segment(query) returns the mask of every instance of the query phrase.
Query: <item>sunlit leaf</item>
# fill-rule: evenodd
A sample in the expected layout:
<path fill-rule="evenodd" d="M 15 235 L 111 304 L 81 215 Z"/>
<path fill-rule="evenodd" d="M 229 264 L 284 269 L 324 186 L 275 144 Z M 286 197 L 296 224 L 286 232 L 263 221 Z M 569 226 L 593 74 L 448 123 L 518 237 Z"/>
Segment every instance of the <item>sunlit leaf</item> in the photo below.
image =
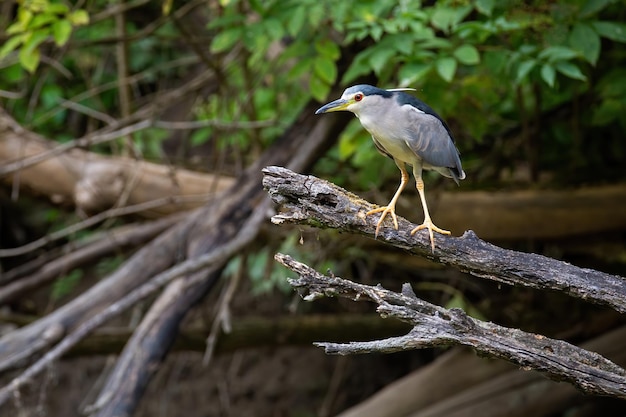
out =
<path fill-rule="evenodd" d="M 313 64 L 314 70 L 316 75 L 328 84 L 332 84 L 335 82 L 337 75 L 337 69 L 334 61 L 325 57 L 318 56 L 318 57 L 314 59 Z"/>
<path fill-rule="evenodd" d="M 320 102 L 324 102 L 327 98 L 330 91 L 330 85 L 325 82 L 320 78 L 314 74 L 309 78 L 309 90 L 313 98 L 314 98 Z"/>
<path fill-rule="evenodd" d="M 58 17 L 52 14 L 46 13 L 42 14 L 39 14 L 33 17 L 32 21 L 29 23 L 28 28 L 31 29 L 36 29 L 44 26 L 47 25 L 52 22 L 58 20 Z"/>
<path fill-rule="evenodd" d="M 61 46 L 65 44 L 68 40 L 70 36 L 72 31 L 72 27 L 71 23 L 67 20 L 57 20 L 52 26 L 52 31 L 53 37 L 57 46 Z"/>
<path fill-rule="evenodd" d="M 477 65 L 480 61 L 480 56 L 478 50 L 472 45 L 467 44 L 461 46 L 454 51 L 453 54 L 457 59 L 460 63 L 467 65 Z"/>
<path fill-rule="evenodd" d="M 21 66 L 32 74 L 35 71 L 39 63 L 40 59 L 40 53 L 39 49 L 35 48 L 33 49 L 21 48 L 19 54 L 19 58 Z"/>
<path fill-rule="evenodd" d="M 295 7 L 290 17 L 287 22 L 287 31 L 291 36 L 296 37 L 303 29 L 306 22 L 306 9 L 303 7 Z"/>
<path fill-rule="evenodd" d="M 89 23 L 89 16 L 87 12 L 84 10 L 80 9 L 75 11 L 68 15 L 68 18 L 72 24 L 72 25 L 76 26 L 85 25 Z"/>
<path fill-rule="evenodd" d="M 437 28 L 442 30 L 447 33 L 455 29 L 456 25 L 464 19 L 471 10 L 471 6 L 466 6 L 464 7 L 438 7 L 433 14 L 431 18 L 431 23 Z"/>
<path fill-rule="evenodd" d="M 414 84 L 420 80 L 424 77 L 430 72 L 432 68 L 432 64 L 428 63 L 409 63 L 402 66 L 399 71 L 399 78 L 401 86 L 409 86 Z"/>
<path fill-rule="evenodd" d="M 454 58 L 450 57 L 446 57 L 436 60 L 436 68 L 439 75 L 447 82 L 451 82 L 454 77 L 456 70 L 457 66 L 457 62 Z"/>
<path fill-rule="evenodd" d="M 271 18 L 264 20 L 263 27 L 265 32 L 271 40 L 277 40 L 281 39 L 284 35 L 284 31 L 282 23 L 278 19 Z"/>
<path fill-rule="evenodd" d="M 210 49 L 212 53 L 218 53 L 223 52 L 230 49 L 241 39 L 242 35 L 242 28 L 238 27 L 233 28 L 224 30 L 218 33 L 213 39 L 211 43 Z"/>
<path fill-rule="evenodd" d="M 365 50 L 357 55 L 357 57 L 353 60 L 348 69 L 344 74 L 341 82 L 345 84 L 350 82 L 360 76 L 371 72 L 371 68 L 367 61 L 370 54 L 370 50 Z"/>
<path fill-rule="evenodd" d="M 396 53 L 393 49 L 389 48 L 376 48 L 372 53 L 369 60 L 371 67 L 376 73 L 380 73 L 384 67 L 388 64 L 391 59 Z"/>
<path fill-rule="evenodd" d="M 22 43 L 24 36 L 22 35 L 16 35 L 18 36 L 13 36 L 8 39 L 0 49 L 0 59 L 4 58 L 7 55 L 11 52 L 16 49 L 17 46 L 21 43 Z"/>
<path fill-rule="evenodd" d="M 394 35 L 391 39 L 391 43 L 394 49 L 402 54 L 407 55 L 412 55 L 415 42 L 414 41 L 413 36 L 405 33 L 401 34 Z"/>

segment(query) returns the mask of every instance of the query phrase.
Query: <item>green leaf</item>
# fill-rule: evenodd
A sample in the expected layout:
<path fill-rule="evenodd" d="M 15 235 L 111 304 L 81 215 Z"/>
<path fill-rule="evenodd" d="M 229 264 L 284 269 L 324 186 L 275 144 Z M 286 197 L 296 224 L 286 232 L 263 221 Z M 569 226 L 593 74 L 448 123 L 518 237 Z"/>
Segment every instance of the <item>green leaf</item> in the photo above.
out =
<path fill-rule="evenodd" d="M 455 74 L 457 66 L 457 62 L 454 58 L 450 57 L 446 57 L 440 58 L 436 61 L 436 68 L 439 75 L 447 82 L 451 82 Z"/>
<path fill-rule="evenodd" d="M 330 85 L 326 83 L 315 74 L 310 77 L 309 84 L 309 90 L 313 98 L 314 98 L 320 102 L 324 102 L 326 99 L 330 91 Z"/>
<path fill-rule="evenodd" d="M 74 27 L 75 26 L 85 25 L 89 23 L 89 17 L 88 13 L 84 10 L 80 9 L 75 11 L 68 15 L 68 18 Z"/>
<path fill-rule="evenodd" d="M 550 64 L 557 61 L 568 60 L 578 56 L 578 52 L 570 48 L 562 46 L 550 46 L 542 50 L 538 55 L 538 59 L 546 59 Z"/>
<path fill-rule="evenodd" d="M 5 34 L 8 35 L 12 35 L 24 32 L 25 31 L 25 27 L 24 26 L 21 22 L 17 21 L 12 24 L 6 29 Z"/>
<path fill-rule="evenodd" d="M 414 84 L 428 74 L 432 68 L 432 64 L 420 63 L 407 63 L 401 67 L 398 74 L 400 85 L 405 86 Z"/>
<path fill-rule="evenodd" d="M 42 13 L 44 14 L 39 14 L 35 16 L 34 17 L 28 26 L 29 29 L 34 29 L 42 27 L 49 24 L 50 22 L 59 20 L 58 19 L 58 17 L 52 14 L 46 13 Z"/>
<path fill-rule="evenodd" d="M 462 7 L 441 7 L 436 9 L 431 18 L 431 23 L 437 28 L 447 33 L 455 29 L 458 24 L 464 19 L 471 10 L 471 6 L 466 6 Z"/>
<path fill-rule="evenodd" d="M 296 7 L 287 22 L 287 32 L 293 37 L 297 37 L 300 33 L 304 27 L 305 22 L 307 17 L 306 14 L 306 7 Z"/>
<path fill-rule="evenodd" d="M 289 69 L 288 74 L 289 79 L 298 78 L 304 74 L 310 72 L 312 64 L 313 58 L 305 58 L 297 61 L 294 66 Z"/>
<path fill-rule="evenodd" d="M 536 65 L 537 65 L 537 61 L 533 59 L 530 59 L 525 61 L 521 63 L 520 64 L 517 69 L 516 80 L 517 83 L 521 82 Z"/>
<path fill-rule="evenodd" d="M 495 5 L 495 0 L 477 0 L 475 3 L 476 8 L 479 12 L 488 16 L 491 16 L 493 9 Z"/>
<path fill-rule="evenodd" d="M 67 5 L 60 3 L 49 3 L 46 10 L 49 13 L 53 14 L 64 15 L 68 13 L 69 9 Z"/>
<path fill-rule="evenodd" d="M 10 37 L 0 49 L 0 59 L 4 58 L 6 56 L 16 48 L 23 41 L 24 37 L 25 36 L 22 34 Z"/>
<path fill-rule="evenodd" d="M 413 36 L 409 34 L 405 33 L 393 35 L 391 36 L 387 36 L 386 39 L 389 39 L 392 46 L 396 51 L 404 55 L 409 56 L 413 53 L 414 41 Z"/>
<path fill-rule="evenodd" d="M 602 21 L 596 21 L 591 23 L 592 25 L 599 35 L 617 42 L 626 43 L 626 24 L 614 22 Z"/>
<path fill-rule="evenodd" d="M 337 76 L 337 69 L 334 61 L 330 59 L 323 57 L 318 57 L 314 60 L 313 65 L 315 74 L 325 82 L 331 86 L 335 81 Z"/>
<path fill-rule="evenodd" d="M 554 85 L 556 74 L 555 68 L 552 65 L 548 64 L 544 64 L 541 69 L 541 75 L 543 79 L 550 87 L 554 87 Z"/>
<path fill-rule="evenodd" d="M 212 53 L 218 53 L 223 52 L 231 48 L 241 39 L 243 32 L 241 27 L 235 27 L 222 31 L 216 35 L 213 39 L 211 43 L 210 49 Z"/>
<path fill-rule="evenodd" d="M 576 23 L 572 29 L 569 36 L 569 44 L 574 50 L 579 51 L 590 64 L 595 65 L 599 57 L 601 46 L 600 37 L 596 31 L 589 25 L 585 23 Z"/>
<path fill-rule="evenodd" d="M 336 43 L 327 39 L 323 39 L 315 42 L 315 48 L 318 53 L 323 56 L 329 58 L 335 62 L 340 56 L 340 49 Z"/>
<path fill-rule="evenodd" d="M 374 50 L 371 55 L 369 61 L 371 68 L 375 71 L 378 75 L 396 53 L 393 49 L 389 48 L 379 47 Z"/>
<path fill-rule="evenodd" d="M 263 20 L 263 27 L 266 33 L 272 41 L 275 40 L 280 40 L 284 35 L 284 31 L 283 27 L 281 23 L 278 19 L 272 18 Z"/>
<path fill-rule="evenodd" d="M 68 40 L 70 36 L 72 31 L 72 27 L 71 23 L 67 20 L 57 20 L 52 26 L 52 32 L 55 42 L 57 46 L 61 46 L 65 44 Z"/>
<path fill-rule="evenodd" d="M 211 138 L 212 130 L 210 127 L 204 127 L 196 130 L 192 133 L 190 138 L 190 142 L 192 146 L 197 146 L 205 143 Z"/>
<path fill-rule="evenodd" d="M 431 23 L 437 28 L 442 30 L 446 33 L 449 33 L 455 17 L 454 9 L 441 7 L 436 9 L 431 18 Z"/>
<path fill-rule="evenodd" d="M 467 65 L 477 65 L 480 61 L 480 56 L 478 50 L 472 45 L 462 45 L 453 52 L 453 54 L 457 59 L 460 63 Z"/>
<path fill-rule="evenodd" d="M 21 66 L 31 73 L 33 73 L 37 67 L 40 60 L 40 53 L 38 48 L 31 49 L 25 48 L 24 47 L 20 49 L 19 56 Z"/>
<path fill-rule="evenodd" d="M 343 76 L 341 82 L 344 84 L 348 83 L 352 81 L 358 77 L 365 74 L 370 73 L 371 68 L 367 61 L 370 55 L 370 49 L 365 49 L 364 51 L 360 52 L 352 62 Z"/>
<path fill-rule="evenodd" d="M 579 16 L 582 17 L 587 17 L 600 11 L 610 4 L 614 2 L 614 0 L 587 0 L 580 11 Z"/>
<path fill-rule="evenodd" d="M 583 74 L 578 66 L 570 62 L 566 61 L 558 62 L 555 66 L 557 70 L 568 77 L 573 79 L 577 79 L 582 81 L 586 81 L 587 77 Z"/>

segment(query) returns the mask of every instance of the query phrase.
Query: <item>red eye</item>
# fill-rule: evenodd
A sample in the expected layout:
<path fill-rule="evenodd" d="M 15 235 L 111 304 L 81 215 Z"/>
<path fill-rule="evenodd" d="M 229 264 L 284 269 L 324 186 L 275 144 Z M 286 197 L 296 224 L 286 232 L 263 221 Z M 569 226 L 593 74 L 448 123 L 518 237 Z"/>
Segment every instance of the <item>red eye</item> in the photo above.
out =
<path fill-rule="evenodd" d="M 354 96 L 354 100 L 357 102 L 361 101 L 363 98 L 363 94 L 359 93 L 358 93 Z"/>

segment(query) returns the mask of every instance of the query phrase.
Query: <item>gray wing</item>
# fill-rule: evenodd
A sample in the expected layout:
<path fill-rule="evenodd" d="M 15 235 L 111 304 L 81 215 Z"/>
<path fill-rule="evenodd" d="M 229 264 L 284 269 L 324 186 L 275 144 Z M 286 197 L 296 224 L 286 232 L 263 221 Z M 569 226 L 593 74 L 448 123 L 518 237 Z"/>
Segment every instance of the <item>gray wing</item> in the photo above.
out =
<path fill-rule="evenodd" d="M 425 163 L 434 167 L 449 168 L 453 177 L 463 179 L 465 175 L 462 169 L 459 153 L 448 131 L 440 119 L 433 115 L 422 112 L 405 104 L 402 109 L 406 112 L 406 125 L 403 127 L 406 134 L 406 143 L 412 151 L 416 153 Z"/>

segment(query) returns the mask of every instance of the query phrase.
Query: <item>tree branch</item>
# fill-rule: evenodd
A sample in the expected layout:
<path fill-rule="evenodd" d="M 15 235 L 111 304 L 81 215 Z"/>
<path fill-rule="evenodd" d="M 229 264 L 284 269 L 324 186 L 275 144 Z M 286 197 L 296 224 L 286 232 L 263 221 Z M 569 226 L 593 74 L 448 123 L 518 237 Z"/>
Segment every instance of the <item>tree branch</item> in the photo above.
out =
<path fill-rule="evenodd" d="M 626 280 L 621 277 L 579 267 L 543 256 L 503 249 L 479 239 L 471 230 L 460 237 L 450 237 L 437 234 L 435 241 L 436 247 L 434 253 L 431 252 L 427 231 L 423 231 L 411 236 L 410 231 L 416 226 L 398 216 L 399 228 L 396 232 L 389 222 L 382 227 L 378 239 L 414 254 L 422 256 L 446 265 L 450 265 L 476 276 L 512 285 L 520 285 L 542 290 L 549 289 L 561 291 L 571 296 L 601 304 L 605 304 L 622 313 L 626 312 Z M 301 175 L 280 167 L 268 167 L 263 170 L 264 175 L 263 184 L 273 200 L 282 206 L 283 211 L 271 219 L 276 224 L 288 223 L 305 224 L 317 227 L 332 228 L 373 238 L 378 216 L 366 216 L 365 213 L 376 206 L 337 186 L 312 176 Z"/>
<path fill-rule="evenodd" d="M 370 300 L 378 304 L 377 311 L 384 317 L 393 317 L 409 323 L 415 327 L 404 336 L 369 342 L 331 343 L 316 343 L 317 346 L 324 347 L 327 353 L 344 355 L 358 353 L 382 352 L 386 353 L 421 348 L 458 344 L 472 347 L 480 353 L 499 358 L 518 364 L 524 368 L 537 370 L 556 381 L 568 381 L 584 392 L 626 399 L 626 371 L 603 357 L 565 342 L 474 319 L 459 309 L 447 309 L 431 304 L 416 297 L 409 284 L 404 284 L 402 294 L 386 290 L 379 285 L 375 287 L 356 283 L 333 276 L 325 276 L 285 255 L 276 254 L 276 260 L 299 275 L 299 279 L 289 279 L 290 284 L 299 290 L 304 299 L 309 301 L 326 296 L 336 296 L 357 300 Z"/>

